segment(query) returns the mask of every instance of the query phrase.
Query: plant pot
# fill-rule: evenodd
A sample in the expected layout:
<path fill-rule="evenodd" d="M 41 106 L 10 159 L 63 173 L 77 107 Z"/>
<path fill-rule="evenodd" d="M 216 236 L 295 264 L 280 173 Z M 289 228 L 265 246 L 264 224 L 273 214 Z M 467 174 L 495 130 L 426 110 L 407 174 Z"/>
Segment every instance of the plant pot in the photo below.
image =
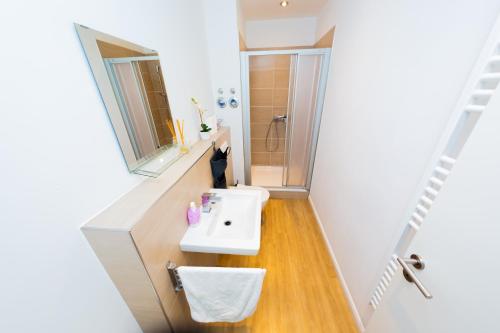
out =
<path fill-rule="evenodd" d="M 209 140 L 211 135 L 211 131 L 207 132 L 200 132 L 200 136 L 202 140 Z"/>

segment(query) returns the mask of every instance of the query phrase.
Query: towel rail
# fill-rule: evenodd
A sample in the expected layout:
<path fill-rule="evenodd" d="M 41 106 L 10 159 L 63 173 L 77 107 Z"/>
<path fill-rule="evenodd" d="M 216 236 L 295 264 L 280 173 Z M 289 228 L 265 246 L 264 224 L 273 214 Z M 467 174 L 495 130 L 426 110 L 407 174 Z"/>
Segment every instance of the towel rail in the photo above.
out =
<path fill-rule="evenodd" d="M 166 267 L 168 272 L 175 291 L 176 292 L 183 290 L 183 287 L 181 279 L 178 273 L 176 264 L 174 262 L 168 261 Z"/>

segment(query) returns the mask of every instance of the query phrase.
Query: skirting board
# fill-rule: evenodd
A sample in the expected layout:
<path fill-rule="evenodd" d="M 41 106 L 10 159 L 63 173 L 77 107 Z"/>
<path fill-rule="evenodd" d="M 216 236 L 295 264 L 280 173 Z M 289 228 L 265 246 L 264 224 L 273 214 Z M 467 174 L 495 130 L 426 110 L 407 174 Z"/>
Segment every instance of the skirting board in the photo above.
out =
<path fill-rule="evenodd" d="M 278 188 L 274 188 L 268 187 L 267 189 L 270 193 L 270 197 L 272 198 L 283 199 L 305 199 L 309 197 L 309 191 L 301 189 L 296 189 Z"/>
<path fill-rule="evenodd" d="M 326 235 L 326 233 L 315 206 L 310 195 L 308 199 L 322 234 L 324 240 L 326 244 L 338 276 L 340 282 L 346 296 L 358 328 L 360 332 L 364 332 L 365 328 L 360 316 L 347 285 L 337 261 L 330 243 Z"/>

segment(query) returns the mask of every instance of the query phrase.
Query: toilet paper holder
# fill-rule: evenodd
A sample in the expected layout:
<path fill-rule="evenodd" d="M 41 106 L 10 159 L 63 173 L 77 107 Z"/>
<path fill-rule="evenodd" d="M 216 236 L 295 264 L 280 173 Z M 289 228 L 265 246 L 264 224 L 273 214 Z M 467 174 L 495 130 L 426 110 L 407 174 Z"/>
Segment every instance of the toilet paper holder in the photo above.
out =
<path fill-rule="evenodd" d="M 168 272 L 175 291 L 176 292 L 183 290 L 183 287 L 181 279 L 178 273 L 176 264 L 174 262 L 168 261 L 166 267 Z"/>

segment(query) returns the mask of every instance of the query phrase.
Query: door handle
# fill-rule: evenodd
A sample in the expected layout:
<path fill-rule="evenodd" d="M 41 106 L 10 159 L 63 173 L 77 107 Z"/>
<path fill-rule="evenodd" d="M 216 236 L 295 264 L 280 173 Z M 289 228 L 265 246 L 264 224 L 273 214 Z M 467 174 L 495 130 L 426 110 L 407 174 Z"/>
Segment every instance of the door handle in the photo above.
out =
<path fill-rule="evenodd" d="M 414 283 L 419 290 L 426 299 L 431 299 L 433 298 L 432 294 L 428 291 L 413 271 L 408 264 L 412 265 L 417 269 L 422 270 L 425 268 L 425 264 L 422 258 L 419 255 L 413 254 L 408 258 L 402 258 L 398 256 L 396 259 L 401 266 L 403 270 L 403 274 L 406 280 L 411 283 Z"/>

